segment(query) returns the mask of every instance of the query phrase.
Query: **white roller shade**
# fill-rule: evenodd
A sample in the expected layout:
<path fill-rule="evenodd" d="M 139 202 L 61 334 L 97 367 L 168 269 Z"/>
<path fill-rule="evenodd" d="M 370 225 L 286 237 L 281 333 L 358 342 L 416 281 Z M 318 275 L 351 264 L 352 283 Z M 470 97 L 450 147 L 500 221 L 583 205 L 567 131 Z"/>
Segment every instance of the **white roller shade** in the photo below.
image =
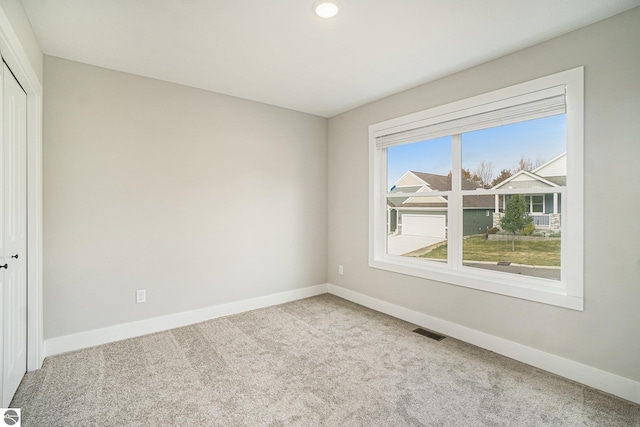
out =
<path fill-rule="evenodd" d="M 380 131 L 376 138 L 376 148 L 381 149 L 393 146 L 488 128 L 565 113 L 566 111 L 565 86 L 558 86 L 547 89 L 499 101 L 429 118 L 405 125 Z"/>

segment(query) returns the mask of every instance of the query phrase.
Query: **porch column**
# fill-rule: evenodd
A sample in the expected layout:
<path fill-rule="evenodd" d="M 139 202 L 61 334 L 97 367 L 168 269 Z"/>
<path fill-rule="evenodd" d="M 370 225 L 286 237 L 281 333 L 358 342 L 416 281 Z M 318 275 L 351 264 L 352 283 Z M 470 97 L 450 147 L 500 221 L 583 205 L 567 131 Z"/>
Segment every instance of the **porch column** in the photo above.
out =
<path fill-rule="evenodd" d="M 499 211 L 499 195 L 497 194 L 494 196 L 495 200 L 495 212 L 498 213 Z"/>
<path fill-rule="evenodd" d="M 391 210 L 388 206 L 387 208 L 387 234 L 390 234 L 391 232 Z"/>
<path fill-rule="evenodd" d="M 553 193 L 553 214 L 557 214 L 558 212 L 558 193 Z"/>

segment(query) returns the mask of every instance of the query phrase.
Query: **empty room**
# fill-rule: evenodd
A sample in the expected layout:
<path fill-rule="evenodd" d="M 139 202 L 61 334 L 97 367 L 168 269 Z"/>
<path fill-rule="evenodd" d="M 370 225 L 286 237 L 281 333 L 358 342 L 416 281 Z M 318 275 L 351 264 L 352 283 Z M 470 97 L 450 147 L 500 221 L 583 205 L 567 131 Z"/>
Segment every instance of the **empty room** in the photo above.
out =
<path fill-rule="evenodd" d="M 636 169 L 640 158 L 640 0 L 486 1 L 277 0 L 269 2 L 218 0 L 169 1 L 45 0 L 1 0 L 0 5 L 1 104 L 0 355 L 3 423 L 21 426 L 210 426 L 640 426 L 640 194 Z"/>

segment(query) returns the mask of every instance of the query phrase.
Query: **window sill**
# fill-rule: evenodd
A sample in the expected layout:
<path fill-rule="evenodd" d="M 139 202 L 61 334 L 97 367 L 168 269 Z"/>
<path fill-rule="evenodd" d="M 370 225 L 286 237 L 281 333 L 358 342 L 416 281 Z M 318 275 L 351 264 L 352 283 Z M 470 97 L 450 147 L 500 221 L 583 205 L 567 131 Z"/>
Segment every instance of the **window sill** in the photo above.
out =
<path fill-rule="evenodd" d="M 448 264 L 421 262 L 397 256 L 387 256 L 379 258 L 370 259 L 369 263 L 370 267 L 388 271 L 483 291 L 576 310 L 583 311 L 584 302 L 582 297 L 570 295 L 567 291 L 565 283 L 547 279 L 526 277 L 492 271 L 485 271 L 469 267 L 463 267 L 458 270 L 453 270 Z"/>

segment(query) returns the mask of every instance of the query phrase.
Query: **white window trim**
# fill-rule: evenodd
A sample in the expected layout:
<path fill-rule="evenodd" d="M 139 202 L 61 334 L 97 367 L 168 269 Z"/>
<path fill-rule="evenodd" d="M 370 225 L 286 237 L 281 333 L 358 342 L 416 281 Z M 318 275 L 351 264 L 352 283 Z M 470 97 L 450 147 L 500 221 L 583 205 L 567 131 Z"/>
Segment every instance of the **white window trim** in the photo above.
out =
<path fill-rule="evenodd" d="M 583 147 L 584 131 L 584 99 L 583 66 L 459 101 L 429 109 L 369 126 L 370 196 L 369 217 L 369 266 L 375 268 L 519 298 L 582 311 L 584 306 L 584 263 L 583 259 L 584 231 L 584 151 Z M 482 110 L 483 106 L 506 102 L 510 99 L 532 96 L 558 86 L 564 86 L 566 91 L 567 141 L 567 187 L 558 192 L 562 194 L 563 227 L 561 251 L 562 279 L 558 281 L 516 275 L 461 266 L 462 245 L 454 239 L 449 240 L 449 262 L 445 264 L 386 254 L 386 175 L 386 150 L 376 149 L 376 138 L 435 122 L 441 117 L 454 117 L 463 111 Z M 455 198 L 450 197 L 449 226 L 462 227 L 462 219 Z M 545 193 L 550 189 L 541 189 L 537 191 L 526 190 L 528 194 Z M 452 168 L 457 170 L 459 156 L 454 156 Z M 476 191 L 463 191 L 465 195 L 472 194 Z M 453 173 L 453 181 L 460 179 Z M 453 182 L 454 188 L 460 183 Z M 449 192 L 439 192 L 445 196 Z"/>

